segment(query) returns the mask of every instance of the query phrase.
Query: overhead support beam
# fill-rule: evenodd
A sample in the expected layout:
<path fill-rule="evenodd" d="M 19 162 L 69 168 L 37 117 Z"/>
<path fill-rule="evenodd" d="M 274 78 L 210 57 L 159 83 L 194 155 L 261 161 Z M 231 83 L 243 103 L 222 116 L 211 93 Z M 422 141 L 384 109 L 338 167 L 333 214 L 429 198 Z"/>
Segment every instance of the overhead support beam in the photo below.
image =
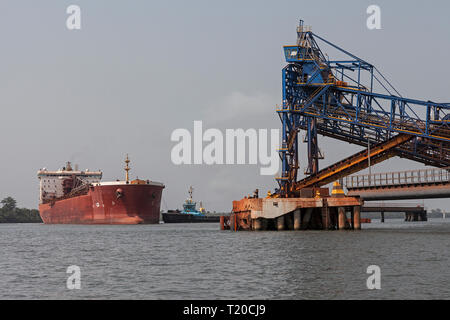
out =
<path fill-rule="evenodd" d="M 294 190 L 299 191 L 304 188 L 321 187 L 351 174 L 355 173 L 368 167 L 369 159 L 369 155 L 368 150 L 364 150 L 317 172 L 317 173 L 295 183 Z M 371 165 L 384 161 L 396 155 L 395 148 L 405 143 L 414 137 L 410 135 L 404 134 L 400 134 L 386 141 L 371 147 L 370 154 L 370 161 Z"/>
<path fill-rule="evenodd" d="M 434 141 L 430 139 L 413 139 L 408 142 L 403 144 L 395 149 L 396 155 L 402 158 L 421 163 L 431 166 L 441 168 L 450 167 L 450 144 L 440 141 Z M 317 134 L 327 137 L 354 144 L 361 146 L 367 146 L 367 139 L 360 136 L 351 126 L 345 127 L 340 126 L 339 128 L 329 126 L 328 123 L 322 123 L 317 126 Z M 307 125 L 305 120 L 299 127 L 300 129 L 307 130 Z M 381 135 L 378 139 L 382 139 Z"/>

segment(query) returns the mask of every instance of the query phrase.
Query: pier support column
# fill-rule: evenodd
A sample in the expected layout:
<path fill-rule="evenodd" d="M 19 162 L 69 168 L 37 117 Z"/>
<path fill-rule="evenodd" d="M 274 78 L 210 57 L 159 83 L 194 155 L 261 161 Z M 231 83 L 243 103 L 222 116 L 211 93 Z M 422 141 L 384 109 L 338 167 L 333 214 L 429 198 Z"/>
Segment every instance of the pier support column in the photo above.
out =
<path fill-rule="evenodd" d="M 220 228 L 221 230 L 225 230 L 225 226 L 224 224 L 225 218 L 224 216 L 220 216 Z"/>
<path fill-rule="evenodd" d="M 384 223 L 385 222 L 385 218 L 384 211 L 382 211 L 381 214 L 381 222 Z"/>
<path fill-rule="evenodd" d="M 298 209 L 294 211 L 294 230 L 300 230 L 301 228 L 301 211 L 302 210 Z"/>
<path fill-rule="evenodd" d="M 338 207 L 338 226 L 339 230 L 343 230 L 345 229 L 346 221 L 345 208 L 343 207 Z"/>
<path fill-rule="evenodd" d="M 263 230 L 263 223 L 262 218 L 256 218 L 258 219 L 253 219 L 253 227 L 255 231 L 259 231 Z"/>
<path fill-rule="evenodd" d="M 354 207 L 353 208 L 353 229 L 356 230 L 361 230 L 361 223 L 360 212 L 361 208 L 360 206 L 356 206 Z"/>
<path fill-rule="evenodd" d="M 293 230 L 294 228 L 293 214 L 286 214 L 285 217 L 285 229 L 288 230 Z"/>
<path fill-rule="evenodd" d="M 308 228 L 310 225 L 312 215 L 313 211 L 313 208 L 307 208 L 305 214 L 303 215 L 303 219 L 301 223 L 303 229 L 304 228 Z"/>
<path fill-rule="evenodd" d="M 284 216 L 281 216 L 276 219 L 277 226 L 277 230 L 280 231 L 284 230 L 285 228 L 285 220 Z"/>
<path fill-rule="evenodd" d="M 230 230 L 235 231 L 237 231 L 236 218 L 236 214 L 231 214 L 230 217 Z"/>
<path fill-rule="evenodd" d="M 331 223 L 330 214 L 328 206 L 325 205 L 321 210 L 322 216 L 322 227 L 324 230 L 328 230 L 331 229 Z"/>
<path fill-rule="evenodd" d="M 330 224 L 330 229 L 332 230 L 336 230 L 337 228 L 337 212 L 336 208 L 329 208 Z"/>

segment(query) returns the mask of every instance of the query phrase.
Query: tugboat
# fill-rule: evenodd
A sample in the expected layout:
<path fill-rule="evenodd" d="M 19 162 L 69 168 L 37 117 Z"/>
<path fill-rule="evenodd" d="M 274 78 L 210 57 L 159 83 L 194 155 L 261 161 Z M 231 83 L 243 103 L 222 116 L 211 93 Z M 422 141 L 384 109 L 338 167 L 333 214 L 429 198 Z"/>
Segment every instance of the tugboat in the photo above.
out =
<path fill-rule="evenodd" d="M 205 210 L 200 201 L 200 207 L 198 211 L 196 208 L 196 202 L 192 199 L 193 189 L 191 185 L 188 191 L 189 197 L 183 205 L 183 210 L 168 210 L 168 212 L 162 214 L 162 216 L 164 223 L 214 223 L 220 221 L 220 215 L 207 215 Z"/>

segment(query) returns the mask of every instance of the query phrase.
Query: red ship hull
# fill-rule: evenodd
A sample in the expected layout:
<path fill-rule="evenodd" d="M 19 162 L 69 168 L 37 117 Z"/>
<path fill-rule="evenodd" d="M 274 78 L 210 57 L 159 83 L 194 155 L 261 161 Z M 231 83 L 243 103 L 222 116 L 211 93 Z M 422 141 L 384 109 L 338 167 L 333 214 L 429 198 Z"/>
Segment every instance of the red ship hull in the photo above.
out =
<path fill-rule="evenodd" d="M 49 224 L 154 224 L 159 223 L 161 197 L 164 186 L 148 184 L 113 184 L 105 185 L 91 186 L 87 194 L 59 200 L 39 205 L 39 209 L 40 215 L 44 223 Z"/>

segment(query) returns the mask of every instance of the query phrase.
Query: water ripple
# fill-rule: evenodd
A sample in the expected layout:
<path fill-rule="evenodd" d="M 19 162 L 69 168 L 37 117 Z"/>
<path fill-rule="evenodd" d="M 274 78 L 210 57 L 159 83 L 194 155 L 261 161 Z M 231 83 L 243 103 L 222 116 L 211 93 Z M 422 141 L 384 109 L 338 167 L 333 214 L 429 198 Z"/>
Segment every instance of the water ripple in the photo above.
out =
<path fill-rule="evenodd" d="M 0 264 L 0 299 L 259 299 L 450 299 L 450 289 L 447 282 L 450 277 L 448 248 L 450 231 L 450 222 L 442 220 L 433 220 L 428 223 L 406 223 L 388 220 L 385 224 L 374 222 L 360 232 L 238 232 L 220 231 L 217 224 L 186 224 L 127 226 L 84 226 L 21 224 L 0 224 L 0 244 L 2 248 Z M 66 290 L 66 268 L 70 265 L 81 266 L 82 289 L 78 290 Z M 373 264 L 380 266 L 382 275 L 382 290 L 367 290 L 367 267 Z"/>

